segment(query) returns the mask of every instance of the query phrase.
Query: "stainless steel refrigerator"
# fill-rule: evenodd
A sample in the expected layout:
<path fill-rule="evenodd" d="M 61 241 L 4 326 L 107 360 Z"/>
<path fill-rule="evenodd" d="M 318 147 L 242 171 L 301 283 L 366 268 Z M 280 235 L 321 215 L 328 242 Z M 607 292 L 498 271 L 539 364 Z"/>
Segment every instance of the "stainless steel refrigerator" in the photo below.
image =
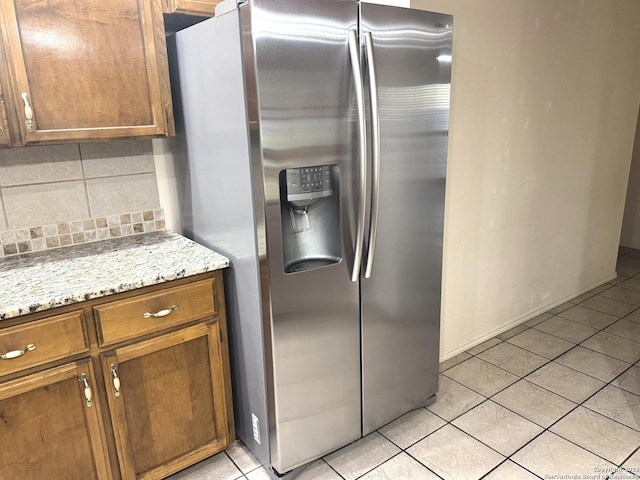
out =
<path fill-rule="evenodd" d="M 262 463 L 278 474 L 290 472 L 373 431 L 433 398 L 437 391 L 444 203 L 448 133 L 453 18 L 447 15 L 343 0 L 252 0 L 238 5 L 225 2 L 215 17 L 178 32 L 175 37 L 175 101 L 182 109 L 180 148 L 176 155 L 180 171 L 184 234 L 227 255 L 232 262 L 226 280 L 236 433 Z"/>

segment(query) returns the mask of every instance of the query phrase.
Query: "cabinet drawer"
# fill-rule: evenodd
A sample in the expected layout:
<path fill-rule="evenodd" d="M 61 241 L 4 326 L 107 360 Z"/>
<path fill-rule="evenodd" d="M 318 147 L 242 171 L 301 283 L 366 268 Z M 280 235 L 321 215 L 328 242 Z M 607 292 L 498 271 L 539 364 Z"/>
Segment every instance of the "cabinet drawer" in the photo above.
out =
<path fill-rule="evenodd" d="M 213 279 L 209 279 L 177 287 L 169 288 L 159 291 L 101 305 L 94 307 L 99 345 L 106 345 L 115 343 L 213 315 L 216 311 L 214 298 Z"/>
<path fill-rule="evenodd" d="M 0 335 L 0 375 L 4 375 L 88 351 L 88 343 L 85 333 L 83 311 L 77 311 L 1 330 Z"/>

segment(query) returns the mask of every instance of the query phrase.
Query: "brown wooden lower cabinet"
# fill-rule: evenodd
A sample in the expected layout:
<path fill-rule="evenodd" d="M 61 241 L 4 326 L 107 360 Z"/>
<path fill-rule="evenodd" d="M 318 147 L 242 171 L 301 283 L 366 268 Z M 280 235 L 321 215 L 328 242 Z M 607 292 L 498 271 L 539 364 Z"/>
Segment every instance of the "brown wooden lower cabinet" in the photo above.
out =
<path fill-rule="evenodd" d="M 228 445 L 228 427 L 221 359 L 219 350 L 220 336 L 218 321 L 197 325 L 101 355 L 103 373 L 121 472 L 124 479 L 160 479 L 209 456 Z"/>
<path fill-rule="evenodd" d="M 26 480 L 59 479 L 72 480 L 111 479 L 106 453 L 106 446 L 98 400 L 95 394 L 96 383 L 91 363 L 87 360 L 53 368 L 12 381 L 0 384 L 0 480 L 17 479 Z"/>
<path fill-rule="evenodd" d="M 32 314 L 0 325 L 0 480 L 31 480 L 54 479 L 75 480 L 162 479 L 225 448 L 234 437 L 224 297 L 221 271 L 64 307 L 51 312 Z M 125 340 L 109 344 L 103 333 L 111 330 L 117 324 L 117 337 Z"/>

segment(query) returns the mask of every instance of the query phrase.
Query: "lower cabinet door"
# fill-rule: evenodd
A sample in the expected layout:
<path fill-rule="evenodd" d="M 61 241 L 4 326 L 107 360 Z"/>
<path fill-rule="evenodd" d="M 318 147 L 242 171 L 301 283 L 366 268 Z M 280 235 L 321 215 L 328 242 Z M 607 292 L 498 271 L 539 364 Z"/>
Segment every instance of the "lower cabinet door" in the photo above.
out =
<path fill-rule="evenodd" d="M 5 383 L 0 383 L 0 480 L 16 479 L 25 480 L 58 479 L 73 480 L 112 479 L 105 452 L 107 451 L 96 392 L 92 364 L 87 360 L 61 366 Z"/>
<path fill-rule="evenodd" d="M 213 454 L 227 446 L 229 439 L 221 354 L 219 326 L 217 321 L 200 324 L 103 354 L 101 359 L 120 467 L 123 479 L 156 479 L 164 477 Z"/>

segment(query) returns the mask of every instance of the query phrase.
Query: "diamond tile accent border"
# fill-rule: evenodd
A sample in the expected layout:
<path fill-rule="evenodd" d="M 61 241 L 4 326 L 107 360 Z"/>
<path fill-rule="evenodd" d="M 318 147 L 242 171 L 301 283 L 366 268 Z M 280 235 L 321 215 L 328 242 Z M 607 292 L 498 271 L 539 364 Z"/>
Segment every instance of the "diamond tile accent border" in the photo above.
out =
<path fill-rule="evenodd" d="M 128 236 L 166 230 L 164 212 L 162 208 L 148 211 L 131 212 L 74 221 L 64 222 L 0 232 L 0 257 L 4 257 L 33 252 L 104 240 L 117 237 Z"/>

